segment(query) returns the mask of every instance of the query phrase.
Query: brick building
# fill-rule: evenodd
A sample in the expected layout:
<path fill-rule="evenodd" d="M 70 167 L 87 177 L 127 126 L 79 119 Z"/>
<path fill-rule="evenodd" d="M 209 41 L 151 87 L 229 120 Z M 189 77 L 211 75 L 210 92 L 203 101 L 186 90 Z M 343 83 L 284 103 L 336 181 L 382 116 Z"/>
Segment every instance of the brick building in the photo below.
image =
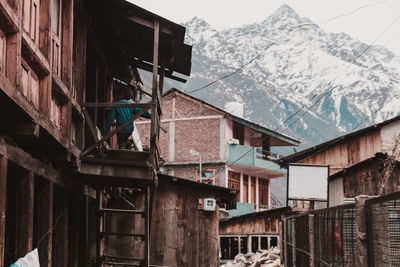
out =
<path fill-rule="evenodd" d="M 268 209 L 271 205 L 270 188 L 269 179 L 281 177 L 286 175 L 275 162 L 280 157 L 275 153 L 270 152 L 272 147 L 281 146 L 292 146 L 300 144 L 298 140 L 271 130 L 225 111 L 176 89 L 171 89 L 162 96 L 163 114 L 161 125 L 168 131 L 160 133 L 160 142 L 159 146 L 160 152 L 165 161 L 164 172 L 175 176 L 200 181 L 200 154 L 202 163 L 202 182 L 230 188 L 239 189 L 238 202 L 251 204 L 250 210 Z M 148 138 L 143 134 L 148 131 L 149 125 L 148 121 L 136 122 L 144 144 L 148 143 Z"/>

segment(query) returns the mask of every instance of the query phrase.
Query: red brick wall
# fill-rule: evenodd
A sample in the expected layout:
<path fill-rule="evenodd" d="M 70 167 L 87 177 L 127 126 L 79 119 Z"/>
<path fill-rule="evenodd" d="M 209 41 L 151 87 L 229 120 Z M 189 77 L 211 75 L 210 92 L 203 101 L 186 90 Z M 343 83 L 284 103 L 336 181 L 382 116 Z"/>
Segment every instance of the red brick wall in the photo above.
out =
<path fill-rule="evenodd" d="M 175 121 L 175 163 L 182 162 L 198 162 L 200 157 L 189 154 L 189 150 L 193 149 L 201 153 L 203 162 L 219 160 L 220 142 L 220 118 L 214 118 L 212 119 L 185 120 Z M 173 99 L 175 96 L 175 119 L 215 115 L 221 115 L 223 114 L 200 102 L 194 101 L 185 97 L 175 93 L 171 94 L 163 98 L 162 109 L 163 107 L 163 120 L 172 118 L 172 113 Z M 169 122 L 161 122 L 162 125 L 168 132 L 167 134 L 160 130 L 160 141 L 159 146 L 162 156 L 166 161 L 170 161 L 169 157 Z M 149 140 L 150 124 L 136 124 L 143 143 L 149 145 Z"/>
<path fill-rule="evenodd" d="M 189 154 L 189 150 L 193 149 L 197 151 L 202 155 L 202 159 L 204 162 L 209 161 L 214 161 L 219 160 L 220 140 L 219 127 L 220 119 L 203 119 L 205 120 L 182 121 L 175 121 L 175 162 L 195 162 L 199 160 L 200 157 Z"/>

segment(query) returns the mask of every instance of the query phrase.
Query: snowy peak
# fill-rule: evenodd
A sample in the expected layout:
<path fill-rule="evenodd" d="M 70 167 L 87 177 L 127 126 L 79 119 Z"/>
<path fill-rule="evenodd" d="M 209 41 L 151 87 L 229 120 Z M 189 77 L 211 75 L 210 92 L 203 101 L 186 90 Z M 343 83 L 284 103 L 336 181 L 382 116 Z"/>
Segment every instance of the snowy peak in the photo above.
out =
<path fill-rule="evenodd" d="M 187 36 L 188 40 L 186 40 L 186 42 L 191 43 L 198 43 L 203 42 L 208 39 L 212 36 L 218 32 L 210 26 L 206 21 L 198 17 L 194 17 L 189 21 L 183 24 L 184 28 L 185 26 L 187 30 Z"/>
<path fill-rule="evenodd" d="M 302 107 L 313 107 L 308 110 L 304 109 L 285 124 L 290 126 L 285 133 L 300 137 L 306 145 L 316 144 L 354 130 L 355 126 L 362 127 L 400 114 L 400 58 L 387 49 L 379 46 L 371 47 L 344 33 L 325 33 L 309 19 L 300 17 L 293 9 L 286 5 L 282 5 L 263 22 L 218 31 L 214 29 L 205 21 L 196 17 L 186 23 L 188 43 L 193 44 L 192 63 L 193 67 L 191 77 L 182 90 L 191 91 L 218 80 L 203 90 L 198 91 L 193 95 L 222 108 L 227 103 L 240 99 L 245 111 L 244 117 L 273 129 L 279 128 L 283 121 Z M 274 44 L 255 60 L 254 59 L 269 44 Z M 242 66 L 247 66 L 233 75 L 229 75 Z M 367 47 L 368 51 L 359 57 Z M 348 67 L 356 58 L 357 62 Z M 316 99 L 320 100 L 314 105 Z"/>
<path fill-rule="evenodd" d="M 283 4 L 268 18 L 278 18 L 284 20 L 288 18 L 300 20 L 300 18 L 293 8 L 285 4 Z"/>

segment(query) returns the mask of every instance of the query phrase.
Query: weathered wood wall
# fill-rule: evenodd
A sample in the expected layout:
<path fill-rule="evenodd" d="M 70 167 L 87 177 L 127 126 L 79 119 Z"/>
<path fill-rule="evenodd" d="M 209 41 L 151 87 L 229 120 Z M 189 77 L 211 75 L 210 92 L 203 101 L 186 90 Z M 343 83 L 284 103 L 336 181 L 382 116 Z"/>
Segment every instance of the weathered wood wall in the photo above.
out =
<path fill-rule="evenodd" d="M 281 214 L 277 213 L 269 215 L 265 213 L 260 213 L 260 215 L 250 216 L 241 216 L 241 218 L 224 221 L 220 222 L 220 229 L 219 231 L 220 235 L 238 235 L 243 234 L 250 235 L 254 234 L 265 235 L 279 235 L 279 222 Z"/>
<path fill-rule="evenodd" d="M 299 163 L 312 164 L 323 164 L 330 165 L 330 175 L 340 171 L 352 165 L 374 156 L 376 152 L 381 152 L 381 141 L 379 128 L 375 130 L 372 130 L 364 134 L 355 136 L 347 139 L 335 145 L 329 147 L 325 150 L 318 151 L 306 158 L 301 160 Z"/>
<path fill-rule="evenodd" d="M 217 266 L 219 245 L 218 236 L 219 211 L 204 211 L 198 209 L 198 200 L 205 198 L 217 198 L 218 192 L 198 183 L 175 181 L 160 177 L 158 188 L 155 191 L 152 214 L 151 231 L 151 264 L 165 266 L 202 266 L 207 267 Z"/>

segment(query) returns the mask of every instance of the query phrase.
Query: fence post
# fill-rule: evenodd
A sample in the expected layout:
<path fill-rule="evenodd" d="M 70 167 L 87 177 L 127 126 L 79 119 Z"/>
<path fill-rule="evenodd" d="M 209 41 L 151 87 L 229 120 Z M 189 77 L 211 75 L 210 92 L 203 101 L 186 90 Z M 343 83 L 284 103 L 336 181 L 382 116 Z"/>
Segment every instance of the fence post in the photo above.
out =
<path fill-rule="evenodd" d="M 283 248 L 282 244 L 283 236 L 282 222 L 283 221 L 279 222 L 279 233 L 278 248 L 281 253 L 282 256 L 282 246 Z"/>
<path fill-rule="evenodd" d="M 355 214 L 356 236 L 356 266 L 368 266 L 368 253 L 367 232 L 367 224 L 366 220 L 367 220 L 366 212 L 365 201 L 371 198 L 371 196 L 362 195 L 355 197 Z"/>
<path fill-rule="evenodd" d="M 295 222 L 295 218 L 290 219 L 292 220 L 292 252 L 293 250 L 292 255 L 293 264 L 292 267 L 296 267 L 296 235 Z"/>
<path fill-rule="evenodd" d="M 314 235 L 314 216 L 313 214 L 309 214 L 308 216 L 309 222 L 309 254 L 310 252 L 309 265 L 310 267 L 314 267 L 315 255 L 315 251 L 314 246 L 315 248 L 314 240 L 315 242 Z"/>
<path fill-rule="evenodd" d="M 284 233 L 283 242 L 284 258 L 284 266 L 288 267 L 287 256 L 287 251 L 288 247 L 287 244 L 288 240 L 287 235 L 287 219 L 285 218 L 283 222 L 284 222 L 284 230 L 283 235 Z"/>

